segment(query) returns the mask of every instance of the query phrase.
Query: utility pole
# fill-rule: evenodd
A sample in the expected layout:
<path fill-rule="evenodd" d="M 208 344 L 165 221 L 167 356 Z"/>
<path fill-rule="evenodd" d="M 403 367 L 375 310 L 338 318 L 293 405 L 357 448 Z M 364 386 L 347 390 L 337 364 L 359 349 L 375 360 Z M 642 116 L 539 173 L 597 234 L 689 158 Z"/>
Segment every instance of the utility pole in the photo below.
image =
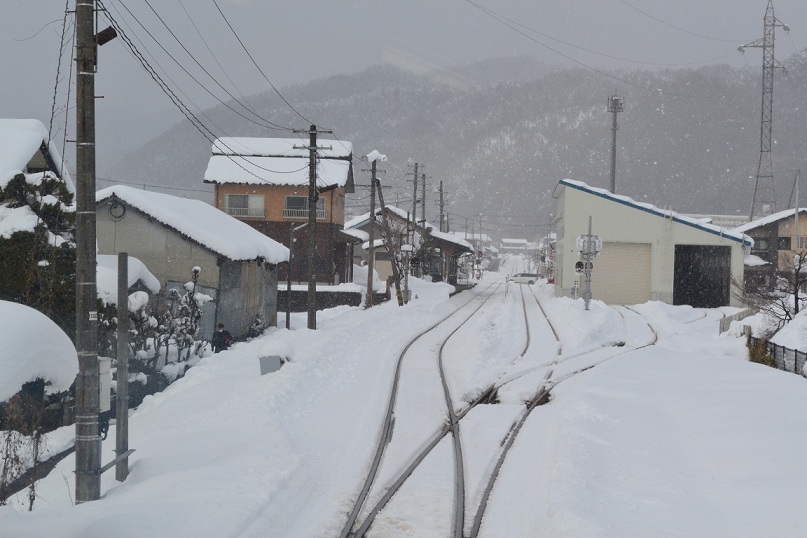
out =
<path fill-rule="evenodd" d="M 96 269 L 95 154 L 95 77 L 96 40 L 94 26 L 95 0 L 76 0 L 76 65 L 77 69 L 76 90 L 76 344 L 79 366 L 76 382 L 76 446 L 75 492 L 77 504 L 100 499 L 101 441 L 98 424 L 100 408 L 99 371 L 97 352 Z"/>
<path fill-rule="evenodd" d="M 583 294 L 583 298 L 585 302 L 585 310 L 589 311 L 589 304 L 592 297 L 591 284 L 593 269 L 593 259 L 600 253 L 602 246 L 602 242 L 598 236 L 592 235 L 592 217 L 589 215 L 588 226 L 588 234 L 577 237 L 577 248 L 580 255 L 580 261 L 576 262 L 575 269 L 578 274 L 583 274 L 585 278 L 584 282 L 585 286 Z"/>
<path fill-rule="evenodd" d="M 439 230 L 442 232 L 448 232 L 444 225 L 444 197 L 443 184 L 442 179 L 439 183 Z M 445 261 L 445 254 L 443 249 L 441 249 L 440 254 L 440 274 L 443 275 L 443 279 L 445 279 L 446 272 Z"/>
<path fill-rule="evenodd" d="M 444 198 L 443 183 L 441 180 L 439 183 L 439 218 L 440 222 L 439 225 L 439 229 L 442 233 L 447 231 L 444 226 Z"/>
<path fill-rule="evenodd" d="M 611 163 L 610 189 L 612 194 L 616 194 L 616 158 L 617 144 L 616 140 L 618 127 L 617 122 L 617 115 L 624 110 L 624 99 L 614 95 L 608 97 L 607 110 L 613 114 L 612 127 L 612 140 Z"/>
<path fill-rule="evenodd" d="M 316 170 L 317 150 L 330 148 L 317 148 L 317 134 L 322 133 L 332 133 L 332 130 L 317 130 L 317 126 L 312 124 L 308 131 L 293 130 L 294 133 L 307 133 L 309 137 L 309 147 L 294 146 L 295 149 L 309 149 L 309 155 L 308 223 L 308 299 L 307 303 L 308 311 L 307 328 L 316 330 L 316 222 L 317 204 L 319 197 L 316 182 Z"/>
<path fill-rule="evenodd" d="M 414 240 L 416 220 L 417 199 L 418 175 L 418 165 L 417 161 L 414 165 L 413 181 L 414 189 L 413 187 L 412 218 L 412 238 L 410 244 L 414 249 Z"/>
<path fill-rule="evenodd" d="M 129 317 L 128 306 L 128 254 L 123 252 L 118 254 L 117 317 L 118 315 L 116 356 L 117 362 L 116 419 L 115 427 L 116 433 L 116 454 L 122 458 L 116 462 L 116 480 L 121 482 L 125 481 L 128 475 L 128 457 L 122 457 L 128 450 L 128 381 L 129 377 L 128 370 L 128 321 Z"/>
<path fill-rule="evenodd" d="M 379 182 L 377 192 L 381 208 L 384 233 L 384 238 L 385 246 L 390 254 L 390 258 L 396 290 L 396 294 L 399 306 L 404 306 L 404 298 L 401 290 L 400 273 L 398 266 L 398 262 L 395 256 L 393 240 L 387 217 L 387 209 L 383 197 L 382 189 Z"/>
<path fill-rule="evenodd" d="M 422 169 L 421 199 L 421 222 L 423 227 L 425 228 L 426 220 L 426 182 L 425 165 Z"/>
<path fill-rule="evenodd" d="M 375 230 L 375 207 L 377 164 L 377 160 L 373 159 L 371 166 L 371 187 L 370 210 L 369 248 L 368 249 L 368 265 L 367 288 L 365 304 L 365 308 L 371 308 L 373 305 L 373 290 L 374 252 Z M 394 254 L 390 252 L 391 257 Z"/>
<path fill-rule="evenodd" d="M 764 21 L 764 37 L 755 41 L 738 47 L 738 51 L 743 52 L 747 48 L 763 48 L 762 108 L 761 113 L 760 140 L 760 152 L 752 202 L 749 217 L 752 221 L 755 214 L 762 215 L 766 207 L 770 213 L 776 212 L 775 190 L 771 150 L 772 130 L 773 81 L 775 68 L 785 68 L 775 58 L 774 52 L 775 32 L 776 27 L 781 27 L 788 33 L 790 28 L 775 17 L 772 0 L 768 0 Z"/>

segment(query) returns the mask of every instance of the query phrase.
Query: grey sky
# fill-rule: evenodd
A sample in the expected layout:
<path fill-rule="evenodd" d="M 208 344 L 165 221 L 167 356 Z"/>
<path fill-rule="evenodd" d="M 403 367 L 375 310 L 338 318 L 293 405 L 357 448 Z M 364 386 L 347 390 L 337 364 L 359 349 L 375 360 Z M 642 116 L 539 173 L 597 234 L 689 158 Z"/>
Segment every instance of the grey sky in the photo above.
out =
<path fill-rule="evenodd" d="M 752 49 L 741 55 L 736 46 L 762 37 L 765 0 L 481 0 L 477 3 L 512 21 L 508 27 L 465 0 L 333 0 L 327 1 L 217 0 L 241 39 L 265 73 L 278 88 L 331 75 L 356 72 L 378 63 L 392 63 L 408 69 L 422 70 L 510 55 L 531 55 L 549 64 L 614 69 L 696 67 L 717 63 L 760 67 L 761 51 Z M 54 1 L 4 0 L 0 25 L 1 65 L 4 78 L 0 117 L 33 117 L 49 123 L 65 2 Z M 100 49 L 97 84 L 100 133 L 104 134 L 135 132 L 129 142 L 137 144 L 182 118 L 117 39 Z M 200 63 L 232 93 L 245 95 L 270 89 L 227 27 L 212 0 L 148 0 L 159 15 Z M 149 8 L 145 0 L 104 0 L 106 4 L 137 44 L 181 91 L 190 106 L 207 107 L 216 102 L 161 51 L 126 8 L 196 77 L 222 98 L 228 98 L 195 65 Z M 782 59 L 807 46 L 807 3 L 802 0 L 776 0 L 776 16 L 791 27 L 791 33 L 777 32 L 777 57 Z M 98 151 L 101 162 L 115 160 L 101 143 Z M 67 103 L 66 85 L 62 85 L 56 107 Z M 68 69 L 66 53 L 62 67 L 63 77 Z M 121 142 L 107 146 L 123 152 Z M 72 136 L 72 120 L 68 122 L 68 136 Z M 199 37 L 191 19 L 207 43 Z M 226 77 L 216 60 L 224 66 Z"/>

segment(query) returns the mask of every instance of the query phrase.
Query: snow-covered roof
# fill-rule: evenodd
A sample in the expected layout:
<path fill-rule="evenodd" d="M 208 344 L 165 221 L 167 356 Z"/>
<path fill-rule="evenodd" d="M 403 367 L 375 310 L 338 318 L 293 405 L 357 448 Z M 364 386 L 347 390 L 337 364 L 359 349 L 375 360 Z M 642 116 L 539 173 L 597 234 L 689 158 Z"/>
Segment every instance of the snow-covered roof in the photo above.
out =
<path fill-rule="evenodd" d="M 211 156 L 204 177 L 205 183 L 232 184 L 260 184 L 297 186 L 309 184 L 309 153 L 306 140 L 300 139 L 232 137 L 223 137 L 214 141 Z M 321 139 L 317 143 L 319 148 L 317 166 L 318 186 L 337 185 L 344 188 L 348 183 L 352 164 L 352 143 L 344 141 Z"/>
<path fill-rule="evenodd" d="M 346 228 L 340 231 L 347 235 L 355 238 L 363 242 L 368 241 L 369 237 L 369 233 L 363 230 L 355 228 Z"/>
<path fill-rule="evenodd" d="M 447 232 L 441 232 L 428 222 L 423 223 L 419 221 L 418 226 L 422 226 L 429 230 L 432 237 L 450 243 L 458 245 L 469 251 L 473 251 L 472 245 L 467 241 Z M 345 223 L 345 229 L 354 228 L 358 226 L 362 226 L 369 222 L 370 213 L 368 212 L 351 219 Z M 411 213 L 396 206 L 386 206 L 387 211 L 395 215 L 404 221 L 411 220 Z M 381 215 L 382 209 L 380 208 L 376 208 L 376 215 Z"/>
<path fill-rule="evenodd" d="M 0 300 L 0 339 L 3 343 L 3 351 L 0 355 L 0 401 L 6 401 L 21 389 L 23 384 L 41 378 L 51 383 L 53 391 L 67 390 L 73 382 L 78 371 L 78 362 L 77 353 L 71 339 L 49 318 L 37 310 L 17 303 Z"/>
<path fill-rule="evenodd" d="M 769 265 L 769 263 L 756 255 L 747 255 L 744 259 L 744 265 L 749 266 L 758 266 Z"/>
<path fill-rule="evenodd" d="M 528 244 L 528 240 L 524 239 L 501 238 L 501 244 L 507 246 L 525 246 Z"/>
<path fill-rule="evenodd" d="M 665 218 L 684 225 L 699 229 L 703 231 L 745 244 L 752 245 L 752 239 L 736 229 L 730 230 L 704 222 L 696 218 L 692 218 L 670 210 L 663 210 L 651 204 L 638 202 L 626 196 L 614 194 L 607 190 L 590 186 L 583 182 L 569 179 L 563 179 L 558 184 L 552 196 L 558 198 L 561 187 L 567 187 L 586 192 L 605 199 Z"/>
<path fill-rule="evenodd" d="M 734 228 L 732 228 L 732 231 L 738 233 L 745 233 L 751 230 L 759 228 L 787 218 L 794 217 L 796 210 L 795 208 L 791 208 L 755 220 Z M 799 216 L 807 214 L 807 208 L 799 208 Z"/>
<path fill-rule="evenodd" d="M 96 278 L 97 297 L 107 304 L 117 305 L 118 255 L 110 255 L 96 254 L 97 269 Z M 132 256 L 127 257 L 127 286 L 132 287 L 139 281 L 154 294 L 160 291 L 160 282 L 146 267 L 140 260 Z"/>
<path fill-rule="evenodd" d="M 44 125 L 39 120 L 31 119 L 0 119 L 0 187 L 4 187 L 17 174 L 26 171 L 27 166 L 36 153 L 45 145 L 50 155 L 55 171 L 65 182 L 69 192 L 75 194 L 75 186 L 66 167 L 62 165 L 62 160 L 56 144 L 48 140 L 48 132 Z"/>
<path fill-rule="evenodd" d="M 261 258 L 273 264 L 289 261 L 289 249 L 244 223 L 200 200 L 181 198 L 166 194 L 140 190 L 125 186 L 112 186 L 96 192 L 96 202 L 100 203 L 115 196 L 121 200 L 210 250 L 231 260 L 252 260 Z"/>
<path fill-rule="evenodd" d="M 460 231 L 454 231 L 452 232 L 446 232 L 452 235 L 469 241 L 474 241 L 491 242 L 492 240 L 487 234 L 481 233 L 472 233 Z"/>
<path fill-rule="evenodd" d="M 381 239 L 374 239 L 373 244 L 374 248 L 380 248 L 385 247 L 384 241 L 382 237 Z M 370 245 L 369 239 L 362 244 L 361 248 L 364 250 L 368 250 Z"/>

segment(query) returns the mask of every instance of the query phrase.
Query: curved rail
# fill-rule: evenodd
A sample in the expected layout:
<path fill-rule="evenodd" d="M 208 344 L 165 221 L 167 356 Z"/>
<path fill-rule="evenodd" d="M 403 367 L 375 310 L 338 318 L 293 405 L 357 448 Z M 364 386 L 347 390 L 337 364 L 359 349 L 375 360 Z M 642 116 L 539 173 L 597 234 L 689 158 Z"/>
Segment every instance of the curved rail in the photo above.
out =
<path fill-rule="evenodd" d="M 544 403 L 548 400 L 551 387 L 549 381 L 554 371 L 550 368 L 541 382 L 537 393 L 527 403 L 526 408 L 516 422 L 511 426 L 490 476 L 475 514 L 470 534 L 470 538 L 477 538 L 481 527 L 481 523 L 491 494 L 501 468 L 520 430 L 535 407 Z M 555 360 L 552 365 L 557 363 L 561 353 L 560 340 L 555 329 L 537 297 L 533 291 L 532 295 L 559 344 Z"/>
<path fill-rule="evenodd" d="M 355 533 L 351 533 L 360 512 L 365 503 L 371 487 L 374 482 L 386 448 L 390 441 L 394 422 L 394 411 L 397 398 L 400 375 L 404 357 L 414 343 L 456 314 L 479 296 L 474 296 L 453 311 L 412 338 L 399 355 L 397 362 L 392 386 L 382 429 L 368 475 L 362 487 L 352 510 L 340 535 L 341 538 L 346 538 L 352 536 L 362 536 L 366 529 L 362 530 L 364 525 Z M 451 428 L 447 427 L 441 430 L 442 435 L 436 440 L 431 442 L 435 445 Z M 471 314 L 475 313 L 493 295 L 488 295 Z M 487 291 L 494 287 L 498 289 L 502 284 L 492 284 L 483 291 Z"/>

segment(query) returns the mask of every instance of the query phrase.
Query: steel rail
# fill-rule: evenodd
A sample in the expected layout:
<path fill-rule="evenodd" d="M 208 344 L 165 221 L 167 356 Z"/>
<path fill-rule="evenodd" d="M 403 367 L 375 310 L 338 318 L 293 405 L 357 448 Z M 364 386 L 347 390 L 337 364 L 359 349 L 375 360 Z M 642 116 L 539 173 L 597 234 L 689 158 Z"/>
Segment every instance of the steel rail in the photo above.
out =
<path fill-rule="evenodd" d="M 491 389 L 485 391 L 458 414 L 454 411 L 452 402 L 442 366 L 442 352 L 447 341 L 469 320 L 476 314 L 492 296 L 491 294 L 456 328 L 444 339 L 439 352 L 438 362 L 449 414 L 449 422 L 435 433 L 429 441 L 398 476 L 394 482 L 387 488 L 386 492 L 370 511 L 355 533 L 347 535 L 352 536 L 363 537 L 372 525 L 377 515 L 387 504 L 413 472 L 449 432 L 454 432 L 455 474 L 455 494 L 454 521 L 452 532 L 459 532 L 459 538 L 461 538 L 464 524 L 464 470 L 461 446 L 459 439 L 458 423 L 472 408 L 486 400 L 490 393 Z M 462 516 L 462 521 L 457 525 L 457 510 Z M 463 477 L 460 484 L 457 478 L 460 474 Z M 447 319 L 447 316 L 436 325 L 432 329 Z M 495 288 L 501 287 L 501 282 Z M 463 491 L 460 496 L 459 488 Z M 461 510 L 458 505 L 462 506 Z"/>
<path fill-rule="evenodd" d="M 511 426 L 502 442 L 502 448 L 487 483 L 476 511 L 471 529 L 470 538 L 477 538 L 480 530 L 483 517 L 494 486 L 501 468 L 523 425 L 535 407 L 543 403 L 548 399 L 551 388 L 550 379 L 554 371 L 550 368 L 544 377 L 535 396 L 526 403 L 526 407 L 519 418 Z M 552 365 L 556 364 L 561 354 L 560 340 L 556 331 L 539 300 L 533 290 L 532 295 L 559 344 L 555 360 Z M 525 308 L 525 319 L 526 317 L 526 306 Z"/>
<path fill-rule="evenodd" d="M 367 496 L 376 476 L 386 448 L 391 439 L 395 404 L 397 399 L 399 379 L 404 356 L 415 342 L 456 314 L 479 296 L 474 296 L 438 321 L 413 337 L 398 356 L 393 382 L 383 424 L 370 469 L 352 510 L 340 534 L 340 538 L 346 538 L 356 535 L 351 531 L 366 500 Z M 489 291 L 495 284 L 491 285 L 483 291 Z M 483 300 L 482 304 L 488 300 L 490 296 Z M 502 285 L 498 284 L 496 289 Z"/>

